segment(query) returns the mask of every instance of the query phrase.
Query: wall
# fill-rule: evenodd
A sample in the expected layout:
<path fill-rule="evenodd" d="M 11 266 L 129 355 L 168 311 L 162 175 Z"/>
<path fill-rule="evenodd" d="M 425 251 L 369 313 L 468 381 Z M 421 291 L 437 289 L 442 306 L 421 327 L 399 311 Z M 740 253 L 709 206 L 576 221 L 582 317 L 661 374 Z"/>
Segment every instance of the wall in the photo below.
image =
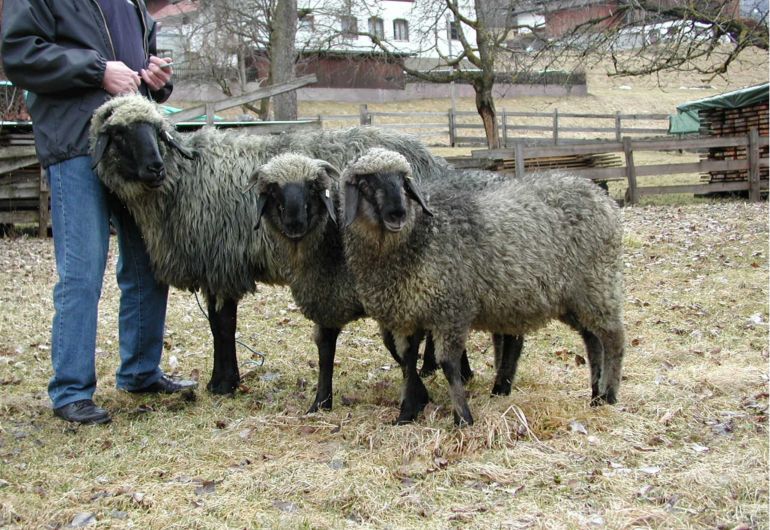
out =
<path fill-rule="evenodd" d="M 419 99 L 450 99 L 452 87 L 448 84 L 407 83 L 403 90 L 348 88 L 304 88 L 297 91 L 298 101 L 334 101 L 356 103 L 378 103 Z M 586 85 L 575 85 L 570 87 L 561 85 L 524 85 L 496 84 L 494 90 L 494 97 L 499 98 L 538 96 L 562 97 L 567 96 L 584 96 L 588 93 Z M 222 93 L 214 85 L 203 85 L 185 82 L 176 84 L 169 103 L 176 101 L 214 101 L 224 99 Z M 470 85 L 454 84 L 455 98 L 472 98 L 476 95 Z M 255 83 L 247 88 L 255 91 L 259 86 Z"/>

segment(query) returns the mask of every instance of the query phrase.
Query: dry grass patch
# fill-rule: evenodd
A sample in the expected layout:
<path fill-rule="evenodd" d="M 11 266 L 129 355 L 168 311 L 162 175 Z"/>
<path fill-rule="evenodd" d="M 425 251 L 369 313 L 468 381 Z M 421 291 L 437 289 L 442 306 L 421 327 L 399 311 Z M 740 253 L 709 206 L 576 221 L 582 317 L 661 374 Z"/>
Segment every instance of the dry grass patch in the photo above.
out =
<path fill-rule="evenodd" d="M 467 387 L 477 425 L 460 430 L 453 427 L 444 377 L 433 376 L 426 382 L 433 400 L 415 425 L 394 428 L 401 374 L 379 342 L 374 323 L 365 320 L 351 325 L 340 338 L 333 412 L 303 415 L 313 398 L 317 363 L 309 325 L 298 312 L 286 289 L 265 287 L 242 302 L 239 339 L 267 354 L 265 366 L 258 366 L 258 356 L 244 349 L 239 352 L 244 384 L 234 399 L 197 393 L 197 399 L 136 397 L 115 390 L 117 289 L 111 273 L 106 279 L 100 317 L 97 401 L 111 410 L 115 422 L 103 427 L 72 427 L 52 417 L 44 390 L 50 373 L 48 330 L 52 313 L 50 294 L 55 279 L 51 240 L 0 239 L 0 441 L 0 526 L 14 528 L 63 527 L 74 522 L 113 528 L 306 528 L 370 527 L 633 528 L 766 528 L 768 524 L 767 345 L 768 204 L 705 202 L 699 204 L 625 209 L 627 359 L 618 407 L 589 408 L 588 371 L 579 337 L 558 323 L 527 337 L 519 375 L 510 398 L 488 396 L 494 375 L 489 337 L 475 332 L 469 346 L 475 377 Z M 207 380 L 212 365 L 208 327 L 192 294 L 171 290 L 164 368 Z"/>

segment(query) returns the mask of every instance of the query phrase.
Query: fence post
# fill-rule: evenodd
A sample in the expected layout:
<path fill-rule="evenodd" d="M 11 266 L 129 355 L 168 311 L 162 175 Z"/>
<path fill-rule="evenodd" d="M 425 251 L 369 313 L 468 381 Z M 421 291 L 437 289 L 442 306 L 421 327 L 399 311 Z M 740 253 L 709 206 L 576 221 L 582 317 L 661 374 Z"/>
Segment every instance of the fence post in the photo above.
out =
<path fill-rule="evenodd" d="M 502 113 L 501 121 L 502 133 L 502 145 L 503 147 L 507 147 L 507 113 L 505 109 L 504 109 Z"/>
<path fill-rule="evenodd" d="M 752 127 L 749 131 L 748 158 L 749 162 L 749 200 L 752 202 L 759 202 L 761 199 L 760 188 L 759 155 L 759 135 L 756 127 Z"/>
<path fill-rule="evenodd" d="M 616 111 L 615 120 L 615 137 L 617 142 L 621 142 L 621 118 L 620 111 Z"/>
<path fill-rule="evenodd" d="M 559 122 L 558 113 L 558 109 L 556 108 L 554 109 L 553 120 L 553 137 L 554 145 L 558 145 L 559 135 L 558 130 Z"/>
<path fill-rule="evenodd" d="M 455 148 L 456 144 L 456 140 L 455 121 L 456 120 L 455 113 L 455 109 L 451 108 L 448 113 L 449 140 L 450 146 Z"/>
<path fill-rule="evenodd" d="M 363 104 L 359 106 L 360 121 L 360 125 L 371 125 L 372 121 L 371 116 L 368 112 L 367 104 Z"/>
<path fill-rule="evenodd" d="M 628 184 L 628 188 L 626 194 L 626 199 L 629 204 L 637 204 L 639 201 L 639 193 L 637 185 L 636 173 L 635 169 L 631 139 L 631 138 L 625 136 L 622 140 L 625 157 L 626 167 L 626 173 Z"/>
<path fill-rule="evenodd" d="M 38 224 L 38 237 L 43 238 L 47 237 L 47 231 L 50 217 L 49 206 L 50 188 L 49 188 L 45 170 L 41 168 L 39 185 Z"/>
<path fill-rule="evenodd" d="M 524 145 L 520 142 L 516 142 L 514 145 L 515 175 L 518 178 L 523 177 L 525 173 L 524 150 Z"/>

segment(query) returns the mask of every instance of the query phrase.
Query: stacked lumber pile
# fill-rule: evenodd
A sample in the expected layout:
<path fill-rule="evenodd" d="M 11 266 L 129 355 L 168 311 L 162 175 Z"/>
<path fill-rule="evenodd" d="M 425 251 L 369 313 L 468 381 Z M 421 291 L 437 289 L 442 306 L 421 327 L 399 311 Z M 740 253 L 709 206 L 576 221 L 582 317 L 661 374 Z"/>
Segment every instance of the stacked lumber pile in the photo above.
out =
<path fill-rule="evenodd" d="M 760 136 L 768 137 L 769 120 L 768 101 L 754 105 L 737 109 L 712 109 L 700 111 L 701 129 L 700 134 L 706 136 L 729 136 L 746 135 L 751 128 L 757 128 Z M 748 159 L 745 147 L 724 147 L 722 148 L 710 148 L 707 153 L 701 153 L 701 159 L 716 160 L 727 160 Z M 701 175 L 702 179 L 711 182 L 744 181 L 748 179 L 748 170 L 726 170 L 712 172 Z M 768 179 L 768 168 L 760 167 L 760 178 L 764 180 Z M 768 146 L 760 147 L 760 158 L 768 158 Z"/>
<path fill-rule="evenodd" d="M 525 172 L 546 171 L 560 169 L 582 169 L 619 167 L 623 165 L 619 155 L 608 153 L 603 154 L 580 154 L 524 158 Z M 509 158 L 459 157 L 448 157 L 446 160 L 458 168 L 472 168 L 515 173 L 515 159 Z"/>
<path fill-rule="evenodd" d="M 0 124 L 0 229 L 3 225 L 38 224 L 38 234 L 45 235 L 49 217 L 49 194 L 46 180 L 42 178 L 40 166 L 35 155 L 32 128 L 22 95 L 22 91 L 10 85 L 0 85 L 0 104 L 3 112 Z M 45 204 L 45 208 L 41 209 L 41 204 Z"/>

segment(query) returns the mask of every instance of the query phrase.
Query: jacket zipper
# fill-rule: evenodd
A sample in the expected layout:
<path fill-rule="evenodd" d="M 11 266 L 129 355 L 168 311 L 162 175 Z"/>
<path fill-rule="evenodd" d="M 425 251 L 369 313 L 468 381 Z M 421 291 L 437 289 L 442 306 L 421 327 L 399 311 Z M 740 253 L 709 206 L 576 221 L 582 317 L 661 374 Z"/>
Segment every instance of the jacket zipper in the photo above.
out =
<path fill-rule="evenodd" d="M 99 5 L 97 0 L 91 0 L 96 7 L 102 19 L 108 38 L 111 49 L 112 50 L 113 60 L 117 60 L 117 58 L 114 46 L 106 19 L 102 10 Z"/>

